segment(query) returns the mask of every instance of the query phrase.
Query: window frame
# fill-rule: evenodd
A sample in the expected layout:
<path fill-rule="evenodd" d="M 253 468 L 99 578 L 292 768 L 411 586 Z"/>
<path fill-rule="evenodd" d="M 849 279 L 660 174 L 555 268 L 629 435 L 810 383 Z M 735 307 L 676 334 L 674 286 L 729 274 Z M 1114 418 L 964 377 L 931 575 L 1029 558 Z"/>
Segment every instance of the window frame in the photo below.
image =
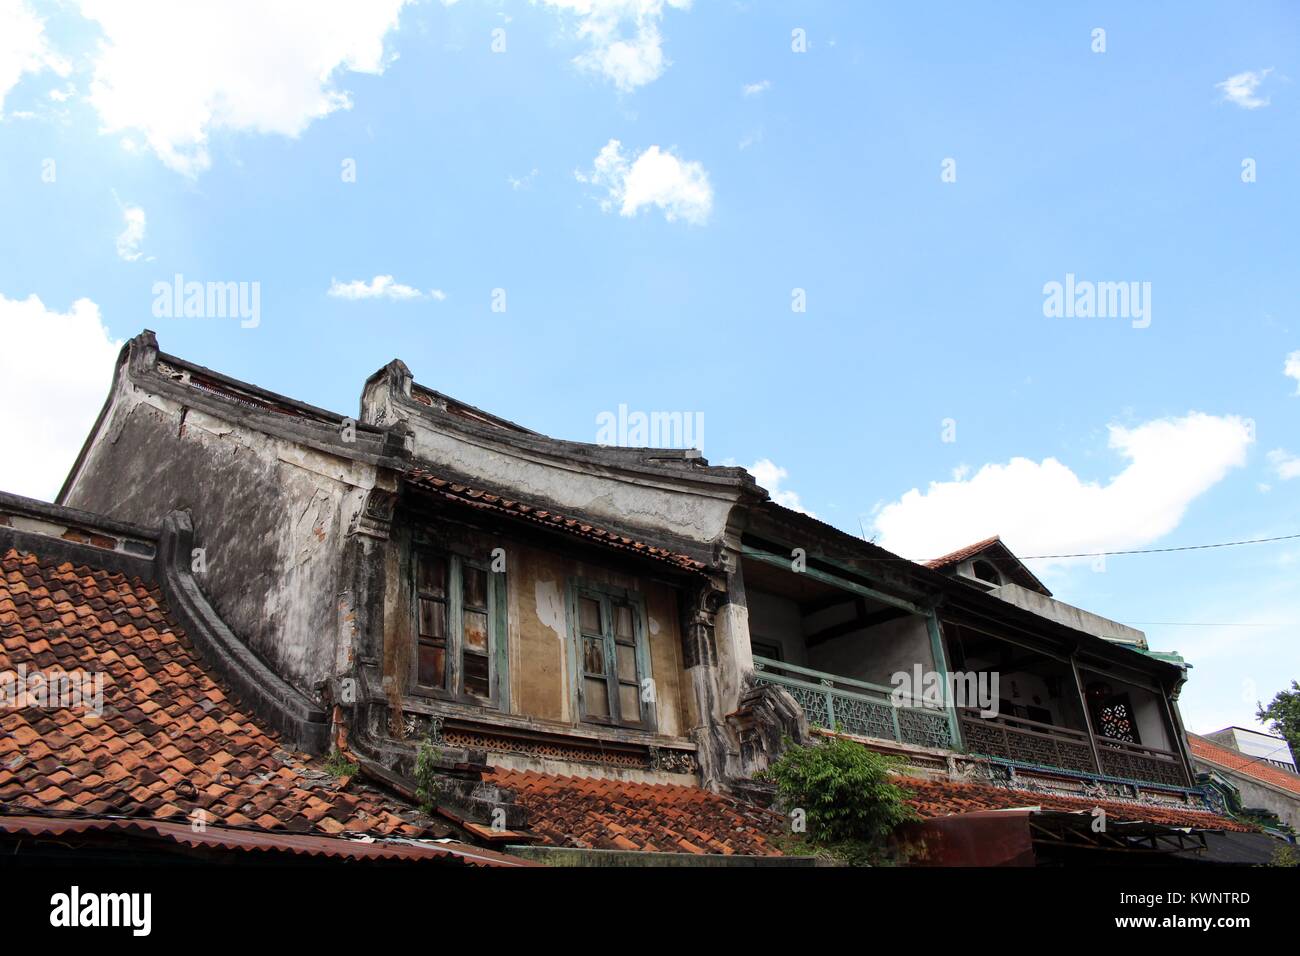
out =
<path fill-rule="evenodd" d="M 491 570 L 491 562 L 474 558 L 463 551 L 425 540 L 415 540 L 412 545 L 409 581 L 411 599 L 412 645 L 413 651 L 410 669 L 410 692 L 418 696 L 438 699 L 464 705 L 506 711 L 508 699 L 508 659 L 506 607 L 507 587 L 506 572 Z M 440 559 L 445 563 L 446 575 L 444 608 L 445 644 L 444 687 L 421 683 L 419 674 L 420 622 L 420 562 L 428 558 Z M 464 573 L 466 568 L 479 569 L 485 576 L 485 595 L 487 622 L 488 695 L 486 699 L 464 691 L 465 634 L 464 629 Z"/>
<path fill-rule="evenodd" d="M 644 680 L 653 680 L 644 597 L 639 591 L 578 578 L 569 579 L 567 591 L 567 613 L 570 639 L 569 668 L 572 691 L 570 698 L 576 723 L 655 733 L 657 724 L 656 701 L 644 700 Z M 587 674 L 585 666 L 585 642 L 589 636 L 584 633 L 581 623 L 580 598 L 589 598 L 599 603 L 605 669 L 604 677 L 608 716 L 587 713 Z M 613 607 L 628 606 L 631 612 L 634 646 L 634 657 L 637 671 L 635 683 L 639 712 L 636 722 L 622 719 L 618 688 L 623 683 L 618 676 L 616 647 L 621 642 L 615 631 Z"/>

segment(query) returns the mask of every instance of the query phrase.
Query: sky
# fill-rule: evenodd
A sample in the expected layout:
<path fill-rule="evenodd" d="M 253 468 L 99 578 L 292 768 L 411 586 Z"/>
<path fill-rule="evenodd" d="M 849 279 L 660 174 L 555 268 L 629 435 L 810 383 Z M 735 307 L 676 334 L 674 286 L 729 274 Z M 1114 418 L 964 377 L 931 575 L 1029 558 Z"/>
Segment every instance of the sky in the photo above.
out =
<path fill-rule="evenodd" d="M 1153 648 L 1180 651 L 1193 666 L 1180 703 L 1189 730 L 1255 725 L 1255 706 L 1300 677 L 1300 541 L 1127 555 L 1111 553 L 1300 535 L 1300 307 L 1296 288 L 1300 191 L 1300 10 L 1290 3 L 1002 4 L 625 0 L 404 0 L 207 3 L 0 0 L 0 403 L 0 489 L 52 499 L 104 399 L 120 342 L 150 327 L 165 351 L 317 406 L 355 415 L 364 377 L 397 356 L 427 385 L 551 436 L 596 442 L 599 421 L 618 410 L 682 412 L 703 423 L 701 448 L 711 463 L 747 466 L 775 499 L 914 559 L 931 558 L 995 533 L 1020 555 L 1110 555 L 1027 561 L 1060 599 L 1145 630 Z M 236 283 L 243 310 L 174 309 L 176 285 Z"/>

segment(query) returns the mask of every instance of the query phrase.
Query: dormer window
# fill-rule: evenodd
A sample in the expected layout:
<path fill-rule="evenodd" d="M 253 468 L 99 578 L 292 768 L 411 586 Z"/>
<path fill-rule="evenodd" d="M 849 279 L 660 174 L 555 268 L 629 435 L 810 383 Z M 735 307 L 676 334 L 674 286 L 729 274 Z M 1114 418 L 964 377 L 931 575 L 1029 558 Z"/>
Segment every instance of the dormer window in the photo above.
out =
<path fill-rule="evenodd" d="M 985 582 L 994 586 L 999 586 L 1003 583 L 999 573 L 992 563 L 986 560 L 976 560 L 972 566 L 972 571 L 975 577 Z"/>

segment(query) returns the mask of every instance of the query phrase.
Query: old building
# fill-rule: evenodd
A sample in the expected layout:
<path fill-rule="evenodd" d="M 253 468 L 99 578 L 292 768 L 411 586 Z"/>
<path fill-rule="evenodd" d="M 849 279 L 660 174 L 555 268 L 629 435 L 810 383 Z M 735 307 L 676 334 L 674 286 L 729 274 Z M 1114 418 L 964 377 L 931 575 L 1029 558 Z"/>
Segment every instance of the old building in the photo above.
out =
<path fill-rule="evenodd" d="M 124 527 L 156 530 L 165 593 L 200 641 L 203 661 L 287 745 L 316 755 L 339 748 L 378 786 L 413 794 L 419 765 L 434 771 L 441 814 L 487 843 L 728 854 L 773 854 L 781 822 L 752 778 L 786 745 L 833 731 L 907 759 L 917 784 L 916 806 L 929 818 L 1010 806 L 1056 806 L 1063 814 L 1103 802 L 1118 821 L 1201 832 L 1241 828 L 1217 815 L 1194 780 L 1176 698 L 1188 672 L 1176 656 L 1151 654 L 1140 633 L 1061 603 L 999 542 L 985 542 L 932 567 L 916 564 L 772 501 L 744 469 L 713 466 L 692 450 L 609 447 L 552 439 L 421 385 L 395 360 L 365 381 L 356 419 L 309 406 L 162 353 L 149 331 L 124 347 L 106 404 L 58 498 L 58 505 Z"/>

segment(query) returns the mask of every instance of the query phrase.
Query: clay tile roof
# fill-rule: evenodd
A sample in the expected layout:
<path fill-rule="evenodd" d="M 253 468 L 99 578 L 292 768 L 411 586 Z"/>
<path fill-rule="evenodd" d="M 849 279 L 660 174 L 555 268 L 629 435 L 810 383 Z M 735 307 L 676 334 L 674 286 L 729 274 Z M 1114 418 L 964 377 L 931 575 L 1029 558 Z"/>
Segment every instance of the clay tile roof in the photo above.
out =
<path fill-rule="evenodd" d="M 996 543 L 1000 542 L 1000 535 L 993 536 L 966 546 L 936 559 L 924 561 L 926 567 L 934 569 L 942 569 L 959 563 L 975 555 Z"/>
<path fill-rule="evenodd" d="M 1221 746 L 1203 737 L 1189 733 L 1187 737 L 1193 756 L 1200 759 L 1253 778 L 1262 782 L 1300 795 L 1300 774 L 1292 773 L 1261 760 Z"/>
<path fill-rule="evenodd" d="M 486 781 L 516 793 L 516 804 L 528 810 L 530 830 L 546 845 L 595 849 L 780 856 L 771 838 L 782 831 L 783 818 L 771 811 L 699 787 L 669 784 L 651 784 L 496 769 L 483 777 Z"/>
<path fill-rule="evenodd" d="M 1177 827 L 1251 832 L 1254 828 L 1210 811 L 1109 799 L 1097 799 L 1084 796 L 1064 796 L 1034 791 L 1018 790 L 975 783 L 902 778 L 897 782 L 913 794 L 908 800 L 922 817 L 930 818 L 970 812 L 1031 807 L 1070 812 L 1089 812 L 1096 807 L 1102 807 L 1110 819 L 1120 822 L 1145 822 Z"/>
<path fill-rule="evenodd" d="M 421 468 L 415 468 L 406 473 L 406 480 L 413 485 L 435 493 L 445 500 L 509 516 L 575 535 L 599 544 L 632 552 L 641 556 L 666 562 L 688 571 L 701 571 L 705 567 L 704 563 L 687 555 L 649 544 L 588 523 L 579 519 L 493 494 L 446 479 Z"/>
<path fill-rule="evenodd" d="M 362 833 L 376 837 L 411 838 L 427 834 L 428 825 L 410 807 L 354 780 L 345 790 L 306 755 L 290 753 L 247 712 L 238 707 L 205 670 L 183 630 L 170 618 L 159 589 L 143 580 L 84 566 L 55 563 L 11 548 L 0 554 L 0 675 L 63 672 L 102 676 L 102 716 L 91 705 L 60 708 L 39 705 L 0 708 L 0 807 L 3 813 L 85 817 L 107 815 L 189 823 L 197 810 L 212 827 L 248 827 L 281 833 L 325 834 Z"/>

